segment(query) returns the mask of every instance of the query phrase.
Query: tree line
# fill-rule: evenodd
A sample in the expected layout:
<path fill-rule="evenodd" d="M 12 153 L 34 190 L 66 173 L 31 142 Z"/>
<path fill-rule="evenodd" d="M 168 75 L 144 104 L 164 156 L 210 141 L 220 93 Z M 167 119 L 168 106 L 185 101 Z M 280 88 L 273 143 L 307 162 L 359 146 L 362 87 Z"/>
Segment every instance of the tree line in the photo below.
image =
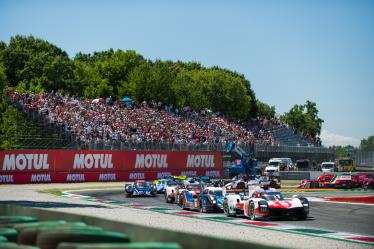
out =
<path fill-rule="evenodd" d="M 68 54 L 60 48 L 44 40 L 30 36 L 15 35 L 8 43 L 0 41 L 0 87 L 3 88 L 7 85 L 14 88 L 18 91 L 38 93 L 42 92 L 59 91 L 66 94 L 87 98 L 110 97 L 117 98 L 130 97 L 138 101 L 149 101 L 153 100 L 179 107 L 189 106 L 196 110 L 207 108 L 214 112 L 218 112 L 230 117 L 244 119 L 262 116 L 269 118 L 275 117 L 275 107 L 262 102 L 257 99 L 250 82 L 243 74 L 218 67 L 205 67 L 197 62 L 188 62 L 164 60 L 149 60 L 132 50 L 109 50 L 90 53 L 77 53 L 73 58 L 69 58 Z M 308 106 L 313 104 L 314 112 L 300 113 L 291 111 L 283 117 L 284 121 L 300 132 L 306 132 L 315 136 L 319 134 L 323 120 L 319 118 L 315 103 L 307 102 Z M 307 129 L 301 127 L 298 123 L 306 123 Z M 294 119 L 300 119 L 297 123 Z M 294 118 L 289 118 L 290 114 Z"/>

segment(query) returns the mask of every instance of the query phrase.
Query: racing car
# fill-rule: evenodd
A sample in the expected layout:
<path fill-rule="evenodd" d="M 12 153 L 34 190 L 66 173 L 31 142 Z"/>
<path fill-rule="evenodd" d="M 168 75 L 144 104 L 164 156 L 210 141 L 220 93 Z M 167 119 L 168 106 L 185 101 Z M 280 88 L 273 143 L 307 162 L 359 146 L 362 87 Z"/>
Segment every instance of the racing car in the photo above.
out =
<path fill-rule="evenodd" d="M 184 189 L 185 188 L 182 180 L 176 180 L 174 185 L 170 183 L 165 187 L 164 195 L 166 203 L 177 203 L 178 200 L 177 199 L 179 191 Z"/>
<path fill-rule="evenodd" d="M 374 189 L 374 179 L 372 178 L 365 178 L 363 181 L 362 187 L 365 189 Z"/>
<path fill-rule="evenodd" d="M 174 186 L 176 185 L 176 181 L 174 179 L 170 178 L 166 179 L 162 179 L 158 180 L 157 181 L 155 184 L 157 191 L 157 193 L 164 193 L 166 189 L 166 187 L 170 185 L 170 186 Z"/>
<path fill-rule="evenodd" d="M 223 201 L 224 199 L 223 192 L 222 188 L 218 187 L 206 187 L 200 195 L 199 194 L 198 201 L 199 211 L 202 212 L 211 212 L 209 211 L 218 212 L 222 212 L 223 210 Z"/>
<path fill-rule="evenodd" d="M 234 188 L 232 184 L 227 184 L 223 189 L 223 197 L 224 195 L 223 208 L 224 214 L 228 217 L 233 216 L 240 215 L 244 214 L 244 202 L 249 199 L 248 195 L 248 191 L 246 191 L 247 185 L 247 183 L 242 181 L 243 182 L 239 182 L 235 183 L 235 187 Z"/>
<path fill-rule="evenodd" d="M 263 218 L 287 217 L 291 217 L 303 220 L 307 218 L 309 214 L 309 201 L 305 198 L 291 198 L 287 199 L 283 197 L 282 193 L 279 192 L 274 189 L 264 189 L 256 187 L 248 200 L 244 201 L 244 205 L 243 208 L 244 212 L 244 216 L 248 217 L 252 220 Z"/>
<path fill-rule="evenodd" d="M 202 190 L 202 185 L 199 183 L 191 183 L 185 186 L 184 185 L 185 189 L 179 189 L 178 194 L 177 192 L 176 202 L 183 210 L 188 209 L 198 209 L 199 202 L 198 198 Z"/>
<path fill-rule="evenodd" d="M 324 174 L 318 177 L 317 180 L 302 180 L 299 185 L 299 188 L 351 188 L 359 186 L 359 183 L 357 183 L 357 180 L 353 180 L 351 175 L 343 174 L 344 175 Z"/>
<path fill-rule="evenodd" d="M 140 196 L 152 196 L 152 197 L 156 196 L 156 194 L 157 190 L 155 185 L 151 182 L 148 182 L 144 180 L 136 180 L 134 183 L 128 184 L 125 185 L 125 189 L 126 195 L 127 197 Z"/>

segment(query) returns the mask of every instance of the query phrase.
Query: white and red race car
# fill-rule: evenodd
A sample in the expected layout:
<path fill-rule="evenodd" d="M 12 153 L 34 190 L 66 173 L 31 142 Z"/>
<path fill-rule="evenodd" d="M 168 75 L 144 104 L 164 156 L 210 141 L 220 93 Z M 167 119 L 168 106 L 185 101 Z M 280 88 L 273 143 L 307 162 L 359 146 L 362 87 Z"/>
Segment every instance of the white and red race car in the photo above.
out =
<path fill-rule="evenodd" d="M 260 219 L 264 218 L 287 217 L 293 217 L 298 219 L 303 220 L 307 218 L 309 214 L 309 201 L 305 198 L 284 198 L 282 194 L 274 189 L 269 189 L 267 190 L 260 188 L 257 186 L 251 194 L 249 199 L 245 200 L 243 207 L 244 215 L 252 220 Z"/>

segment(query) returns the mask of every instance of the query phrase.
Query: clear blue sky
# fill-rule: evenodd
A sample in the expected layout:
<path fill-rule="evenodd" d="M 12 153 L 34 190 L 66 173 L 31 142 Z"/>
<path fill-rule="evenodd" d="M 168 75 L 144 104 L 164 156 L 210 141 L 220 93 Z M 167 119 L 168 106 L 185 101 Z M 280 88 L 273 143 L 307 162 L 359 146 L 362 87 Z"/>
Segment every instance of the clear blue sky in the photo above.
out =
<path fill-rule="evenodd" d="M 64 49 L 72 58 L 78 51 L 90 52 L 112 48 L 125 50 L 132 49 L 152 60 L 156 58 L 199 62 L 206 66 L 216 65 L 243 73 L 250 81 L 259 99 L 276 107 L 277 113 L 281 114 L 288 110 L 295 104 L 301 104 L 308 100 L 315 101 L 325 122 L 323 128 L 330 139 L 341 140 L 350 140 L 354 143 L 361 139 L 374 134 L 374 1 L 355 0 L 271 1 L 198 1 L 171 1 L 135 0 L 131 1 L 45 0 L 8 0 L 0 0 L 0 39 L 8 43 L 10 37 L 19 34 L 26 35 L 30 34 L 49 41 Z"/>

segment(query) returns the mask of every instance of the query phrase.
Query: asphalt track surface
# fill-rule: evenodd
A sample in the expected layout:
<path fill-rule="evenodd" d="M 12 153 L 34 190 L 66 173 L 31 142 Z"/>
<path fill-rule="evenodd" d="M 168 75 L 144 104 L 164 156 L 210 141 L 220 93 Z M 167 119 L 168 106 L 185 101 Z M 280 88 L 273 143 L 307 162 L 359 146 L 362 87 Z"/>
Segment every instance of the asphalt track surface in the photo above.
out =
<path fill-rule="evenodd" d="M 292 225 L 343 232 L 360 234 L 374 236 L 374 205 L 349 204 L 341 203 L 332 203 L 318 202 L 310 201 L 310 216 L 307 220 L 303 221 L 288 219 L 284 219 L 276 220 L 277 223 L 282 223 L 288 225 Z M 182 209 L 178 205 L 166 203 L 163 194 L 158 194 L 157 197 L 140 197 L 126 198 L 123 190 L 98 190 L 93 191 L 74 191 L 74 193 L 106 200 L 127 203 L 139 203 L 150 206 L 165 207 L 180 210 Z M 310 193 L 304 195 L 307 196 L 320 197 L 327 196 L 351 196 L 366 195 L 369 193 L 353 193 Z M 373 195 L 372 191 L 369 195 Z"/>

